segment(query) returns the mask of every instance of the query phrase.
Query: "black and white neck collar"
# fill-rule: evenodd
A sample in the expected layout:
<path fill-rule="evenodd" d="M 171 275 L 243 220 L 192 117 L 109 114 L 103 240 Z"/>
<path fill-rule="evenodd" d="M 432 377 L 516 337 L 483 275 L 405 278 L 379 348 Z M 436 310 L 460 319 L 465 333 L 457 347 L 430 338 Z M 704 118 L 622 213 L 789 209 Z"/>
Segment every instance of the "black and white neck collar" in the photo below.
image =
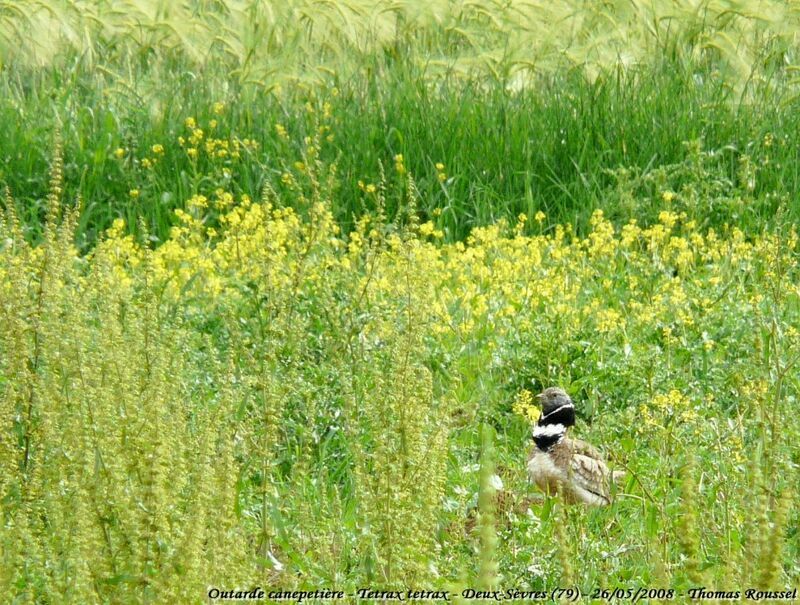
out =
<path fill-rule="evenodd" d="M 549 423 L 543 424 L 540 422 L 533 431 L 533 439 L 538 449 L 542 451 L 548 451 L 565 437 L 566 433 L 566 428 L 563 424 L 557 423 L 553 424 Z"/>

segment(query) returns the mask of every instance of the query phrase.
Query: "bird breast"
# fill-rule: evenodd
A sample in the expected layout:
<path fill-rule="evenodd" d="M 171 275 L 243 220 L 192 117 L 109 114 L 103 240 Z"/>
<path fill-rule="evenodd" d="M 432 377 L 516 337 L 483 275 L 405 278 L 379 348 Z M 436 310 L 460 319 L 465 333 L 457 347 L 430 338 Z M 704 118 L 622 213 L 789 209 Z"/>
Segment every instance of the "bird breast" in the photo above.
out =
<path fill-rule="evenodd" d="M 572 442 L 561 442 L 547 452 L 535 448 L 527 464 L 529 475 L 540 490 L 550 495 L 561 494 L 565 501 L 570 504 L 580 502 L 588 505 L 601 506 L 609 503 L 607 480 L 608 470 L 602 461 L 573 451 Z"/>
<path fill-rule="evenodd" d="M 560 485 L 566 478 L 566 473 L 555 465 L 553 458 L 547 453 L 536 448 L 533 453 L 528 462 L 527 468 L 530 476 L 536 484 L 543 492 L 551 494 L 556 494 Z"/>

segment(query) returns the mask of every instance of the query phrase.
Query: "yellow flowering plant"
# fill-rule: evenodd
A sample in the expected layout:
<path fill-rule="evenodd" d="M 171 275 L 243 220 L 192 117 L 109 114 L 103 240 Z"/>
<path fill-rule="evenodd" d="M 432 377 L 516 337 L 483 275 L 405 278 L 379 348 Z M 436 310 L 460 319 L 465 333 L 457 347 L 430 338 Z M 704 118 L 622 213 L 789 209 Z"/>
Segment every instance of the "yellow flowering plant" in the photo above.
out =
<path fill-rule="evenodd" d="M 418 581 L 440 586 L 472 564 L 468 504 L 475 479 L 476 426 L 483 421 L 498 425 L 496 480 L 511 505 L 496 512 L 499 568 L 522 578 L 532 563 L 518 553 L 534 551 L 549 575 L 548 545 L 561 530 L 565 550 L 586 531 L 601 532 L 608 558 L 590 544 L 573 555 L 592 581 L 625 571 L 643 583 L 651 576 L 632 540 L 676 574 L 696 573 L 697 544 L 714 549 L 720 535 L 731 536 L 730 553 L 769 552 L 746 533 L 733 533 L 752 508 L 752 489 L 777 496 L 759 510 L 785 527 L 782 496 L 794 487 L 789 470 L 800 426 L 791 406 L 798 394 L 792 371 L 799 348 L 798 236 L 794 225 L 748 238 L 738 229 L 704 230 L 688 210 L 664 209 L 652 225 L 629 221 L 620 228 L 599 209 L 585 234 L 535 213 L 533 234 L 504 220 L 475 229 L 465 241 L 448 242 L 434 220 L 426 220 L 404 157 L 396 156 L 393 177 L 360 187 L 379 208 L 343 232 L 331 209 L 341 180 L 335 163 L 323 159 L 327 130 L 299 141 L 259 192 L 232 191 L 218 168 L 232 161 L 194 119 L 186 119 L 185 144 L 197 151 L 197 185 L 174 215 L 168 239 L 153 247 L 145 232 L 118 218 L 88 255 L 77 252 L 73 240 L 80 209 L 62 207 L 61 151 L 56 153 L 43 240 L 35 246 L 26 240 L 11 200 L 0 217 L 0 415 L 8 430 L 0 443 L 0 488 L 4 506 L 0 590 L 23 586 L 38 600 L 95 602 L 194 601 L 212 584 L 264 582 L 293 588 L 335 578 L 347 586 L 372 581 L 395 587 Z M 550 508 L 531 500 L 524 470 L 530 425 L 539 418 L 533 389 L 552 384 L 567 386 L 579 406 L 576 432 L 609 450 L 611 460 L 631 471 L 626 493 L 610 512 L 582 516 L 581 531 L 558 529 Z M 686 457 L 703 459 L 703 478 L 714 490 L 676 490 L 669 477 L 694 473 Z M 779 533 L 769 539 L 795 554 L 797 540 Z M 759 484 L 752 468 L 774 473 L 775 485 Z M 675 548 L 650 548 L 662 535 L 674 539 Z M 731 571 L 722 564 L 705 572 L 718 580 Z M 295 201 L 290 207 L 278 203 L 279 186 Z M 708 517 L 691 525 L 695 507 Z M 743 583 L 753 574 L 735 568 Z M 675 522 L 678 510 L 689 533 Z"/>

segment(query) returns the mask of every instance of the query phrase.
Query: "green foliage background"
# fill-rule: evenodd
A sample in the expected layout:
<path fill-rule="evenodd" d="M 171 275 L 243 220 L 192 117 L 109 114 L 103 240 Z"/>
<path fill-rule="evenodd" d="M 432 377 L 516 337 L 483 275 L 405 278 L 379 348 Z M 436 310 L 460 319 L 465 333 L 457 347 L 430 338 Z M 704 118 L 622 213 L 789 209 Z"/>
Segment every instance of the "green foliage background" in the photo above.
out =
<path fill-rule="evenodd" d="M 209 586 L 228 587 L 504 587 L 528 589 L 660 586 L 776 589 L 798 585 L 798 369 L 800 295 L 798 284 L 797 2 L 506 2 L 62 2 L 0 3 L 0 182 L 5 186 L 0 223 L 0 590 L 18 602 L 201 602 Z M 533 391 L 557 383 L 578 402 L 578 435 L 600 446 L 628 476 L 611 507 L 587 510 L 540 498 L 525 477 Z"/>

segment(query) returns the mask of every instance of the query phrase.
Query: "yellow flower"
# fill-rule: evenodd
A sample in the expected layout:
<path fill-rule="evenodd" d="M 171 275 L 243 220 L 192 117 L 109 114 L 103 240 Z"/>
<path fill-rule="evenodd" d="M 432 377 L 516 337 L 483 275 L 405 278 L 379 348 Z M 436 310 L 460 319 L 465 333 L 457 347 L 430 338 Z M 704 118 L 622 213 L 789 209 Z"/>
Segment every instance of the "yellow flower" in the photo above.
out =
<path fill-rule="evenodd" d="M 134 199 L 139 197 L 140 193 L 140 191 L 139 190 L 134 188 L 129 191 L 129 196 Z"/>
<path fill-rule="evenodd" d="M 665 190 L 661 195 L 662 200 L 667 203 L 671 202 L 675 199 L 676 195 L 673 191 L 669 190 Z"/>
<path fill-rule="evenodd" d="M 596 322 L 598 333 L 608 333 L 614 331 L 622 324 L 622 317 L 620 313 L 612 309 L 600 309 L 596 315 Z"/>
<path fill-rule="evenodd" d="M 121 159 L 125 154 L 125 149 L 121 148 L 117 148 L 114 152 L 114 156 L 118 159 Z"/>
<path fill-rule="evenodd" d="M 406 174 L 406 169 L 404 165 L 404 158 L 402 154 L 398 154 L 394 156 L 395 166 L 396 172 L 401 175 Z"/>
<path fill-rule="evenodd" d="M 124 230 L 126 225 L 126 221 L 122 218 L 116 218 L 112 223 L 112 225 L 108 232 L 109 237 L 113 238 L 121 236 Z"/>
<path fill-rule="evenodd" d="M 538 211 L 535 215 L 534 217 L 537 222 L 541 224 L 542 223 L 543 223 L 546 218 L 546 216 L 542 211 Z"/>
<path fill-rule="evenodd" d="M 223 113 L 225 109 L 225 106 L 223 102 L 215 102 L 212 109 L 214 114 L 219 115 Z"/>
<path fill-rule="evenodd" d="M 435 164 L 435 167 L 437 171 L 442 172 L 445 170 L 445 165 L 442 163 L 440 162 Z"/>
<path fill-rule="evenodd" d="M 154 144 L 151 149 L 154 154 L 160 155 L 164 153 L 164 149 L 163 145 L 159 144 Z"/>
<path fill-rule="evenodd" d="M 192 208 L 208 208 L 208 198 L 203 195 L 193 195 L 187 202 L 187 207 Z"/>
<path fill-rule="evenodd" d="M 198 151 L 196 148 L 192 147 L 187 149 L 187 154 L 190 158 L 195 159 L 196 159 L 198 155 Z"/>
<path fill-rule="evenodd" d="M 675 225 L 679 217 L 676 213 L 667 211 L 661 211 L 658 216 L 659 222 L 663 224 L 667 229 L 672 229 Z"/>
<path fill-rule="evenodd" d="M 419 226 L 419 231 L 422 236 L 428 236 L 434 233 L 435 228 L 433 222 L 429 221 Z"/>
<path fill-rule="evenodd" d="M 679 403 L 681 399 L 680 393 L 677 390 L 673 389 L 667 394 L 656 394 L 653 398 L 653 403 L 654 407 L 659 408 L 665 408 L 672 404 Z"/>
<path fill-rule="evenodd" d="M 524 389 L 518 393 L 512 406 L 512 409 L 514 413 L 522 417 L 531 423 L 535 423 L 539 419 L 541 411 L 533 402 L 533 397 L 531 391 Z"/>
<path fill-rule="evenodd" d="M 194 118 L 192 117 L 187 117 L 184 122 L 184 124 L 187 129 L 194 130 L 196 127 L 196 122 Z"/>

